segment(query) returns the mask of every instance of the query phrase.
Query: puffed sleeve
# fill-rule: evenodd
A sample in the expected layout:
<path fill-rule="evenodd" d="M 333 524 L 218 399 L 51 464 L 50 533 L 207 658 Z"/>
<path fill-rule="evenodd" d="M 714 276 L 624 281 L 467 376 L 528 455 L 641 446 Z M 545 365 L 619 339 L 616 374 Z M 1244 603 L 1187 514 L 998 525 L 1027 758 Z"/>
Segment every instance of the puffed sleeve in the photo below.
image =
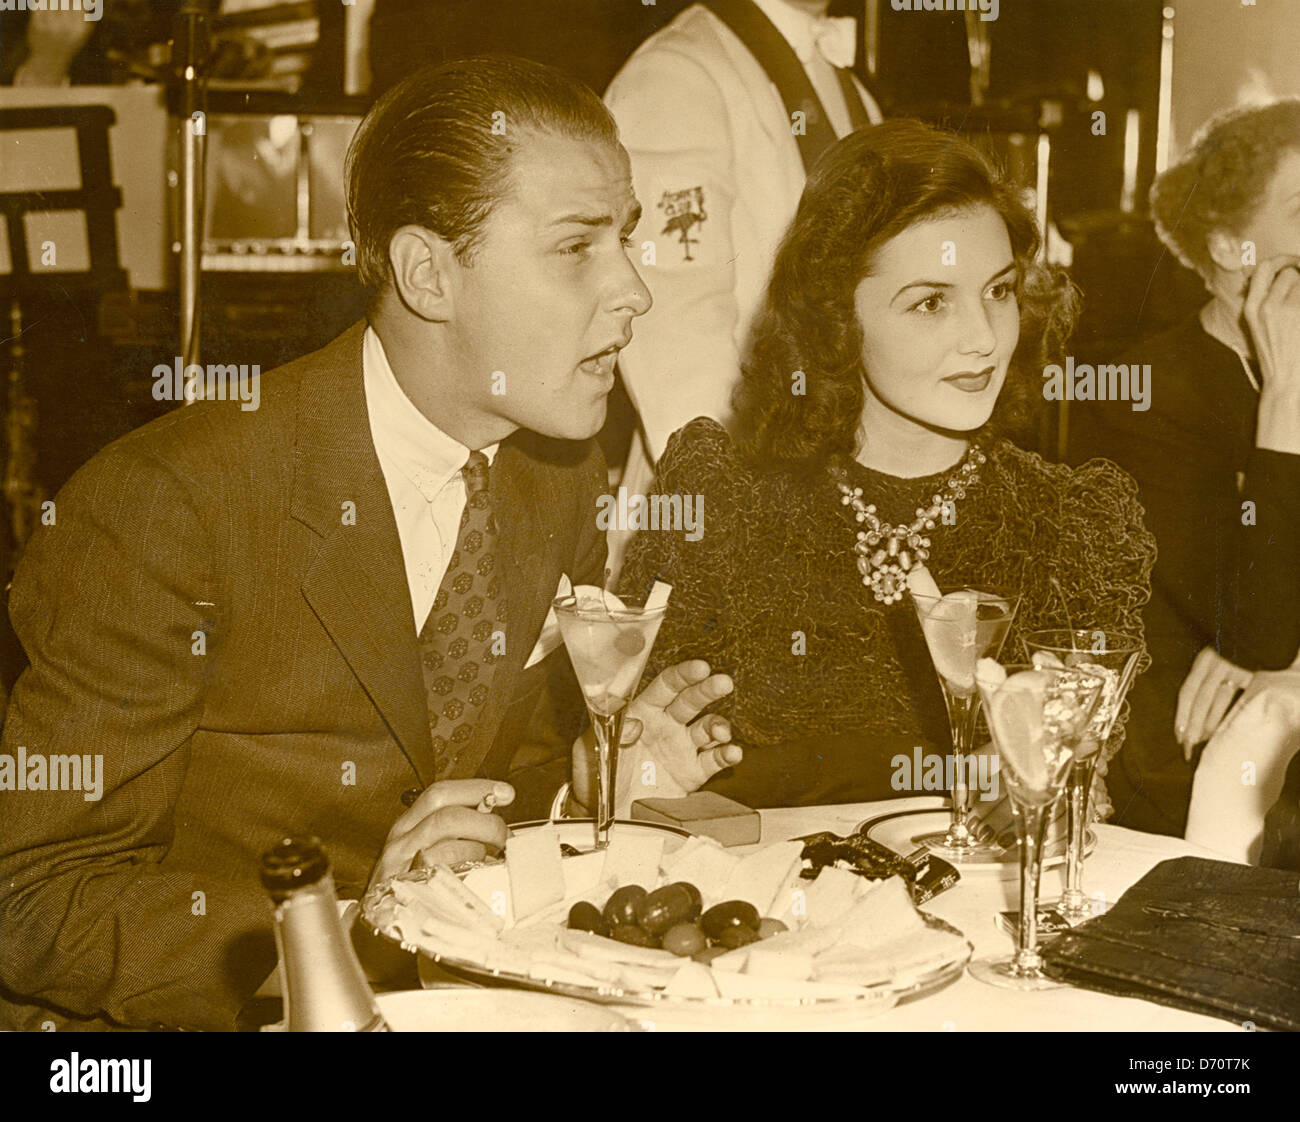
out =
<path fill-rule="evenodd" d="M 1156 555 L 1156 540 L 1147 528 L 1135 480 L 1111 461 L 1096 459 L 1074 469 L 1064 469 L 1058 490 L 1059 531 L 1052 570 L 1057 594 L 1077 625 L 1116 635 L 1132 635 L 1142 641 L 1137 673 L 1145 672 L 1151 661 L 1146 648 L 1142 613 L 1151 593 L 1151 574 Z M 1094 804 L 1100 817 L 1107 817 L 1112 809 L 1102 780 L 1106 764 L 1123 738 L 1128 715 L 1127 701 L 1121 710 L 1094 788 Z"/>
<path fill-rule="evenodd" d="M 733 494 L 738 473 L 736 455 L 726 431 L 714 420 L 698 417 L 670 437 L 649 499 L 675 511 L 679 497 L 683 518 L 676 526 L 641 529 L 633 536 L 618 591 L 636 601 L 644 597 L 657 579 L 673 586 L 668 608 L 642 681 L 648 681 L 665 667 L 687 659 L 705 659 L 715 671 L 733 672 L 734 629 L 729 625 L 730 596 L 743 528 L 738 514 L 742 509 Z"/>

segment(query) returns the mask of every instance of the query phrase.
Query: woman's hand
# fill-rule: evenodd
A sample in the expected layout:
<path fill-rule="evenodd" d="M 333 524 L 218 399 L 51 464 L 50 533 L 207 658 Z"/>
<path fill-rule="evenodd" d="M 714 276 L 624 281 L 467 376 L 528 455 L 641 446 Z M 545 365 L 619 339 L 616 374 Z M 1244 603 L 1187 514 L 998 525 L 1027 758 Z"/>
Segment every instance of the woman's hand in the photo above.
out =
<path fill-rule="evenodd" d="M 1225 659 L 1209 646 L 1199 652 L 1187 677 L 1180 687 L 1175 722 L 1176 737 L 1183 750 L 1184 758 L 1190 760 L 1193 748 L 1211 737 L 1218 728 L 1237 697 L 1251 682 L 1254 674 Z"/>
<path fill-rule="evenodd" d="M 1261 368 L 1262 384 L 1255 446 L 1264 449 L 1300 455 L 1300 257 L 1284 256 L 1270 259 L 1260 264 L 1251 279 L 1244 304 L 1244 314 Z"/>

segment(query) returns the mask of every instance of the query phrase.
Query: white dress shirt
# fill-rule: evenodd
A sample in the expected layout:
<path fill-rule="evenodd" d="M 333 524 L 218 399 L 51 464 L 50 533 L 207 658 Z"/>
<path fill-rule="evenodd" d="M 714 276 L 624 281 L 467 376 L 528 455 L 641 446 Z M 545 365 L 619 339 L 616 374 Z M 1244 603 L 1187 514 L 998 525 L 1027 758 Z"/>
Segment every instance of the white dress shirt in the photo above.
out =
<path fill-rule="evenodd" d="M 461 472 L 471 451 L 437 427 L 417 409 L 398 384 L 374 327 L 368 327 L 363 335 L 363 368 L 364 388 L 372 438 L 391 501 L 399 535 L 412 603 L 415 629 L 418 635 L 429 613 L 453 552 L 466 500 L 466 490 Z M 482 449 L 490 464 L 494 460 L 498 444 Z"/>
<path fill-rule="evenodd" d="M 834 67 L 827 60 L 817 45 L 818 25 L 827 22 L 781 0 L 753 0 L 793 48 L 825 110 L 828 121 L 838 139 L 852 131 L 852 123 L 845 97 Z M 844 65 L 853 64 L 850 57 Z"/>

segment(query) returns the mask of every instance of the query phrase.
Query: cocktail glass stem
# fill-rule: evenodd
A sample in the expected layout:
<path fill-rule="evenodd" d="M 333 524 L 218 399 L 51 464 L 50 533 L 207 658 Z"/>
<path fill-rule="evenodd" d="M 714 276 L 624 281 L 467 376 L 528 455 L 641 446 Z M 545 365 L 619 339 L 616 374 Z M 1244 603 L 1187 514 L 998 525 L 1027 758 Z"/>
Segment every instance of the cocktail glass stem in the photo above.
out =
<path fill-rule="evenodd" d="M 945 694 L 950 720 L 954 768 L 951 792 L 952 806 L 952 820 L 943 844 L 955 848 L 974 846 L 976 842 L 969 825 L 970 799 L 967 771 L 968 758 L 974 738 L 974 730 L 980 702 L 979 694 L 973 690 L 967 695 L 958 695 L 945 688 Z"/>
<path fill-rule="evenodd" d="M 1065 889 L 1057 908 L 1065 918 L 1071 921 L 1086 918 L 1090 915 L 1089 902 L 1082 888 L 1082 874 L 1086 832 L 1089 816 L 1091 789 L 1098 754 L 1074 762 L 1069 778 L 1067 791 L 1068 841 Z"/>
<path fill-rule="evenodd" d="M 1041 960 L 1037 948 L 1037 913 L 1044 834 L 1053 802 L 1043 805 L 1022 805 L 1012 796 L 1019 842 L 1021 903 L 1016 956 L 1010 973 L 1017 977 L 1042 977 Z"/>
<path fill-rule="evenodd" d="M 596 806 L 594 810 L 594 829 L 595 849 L 608 849 L 611 829 L 615 818 L 615 797 L 617 778 L 617 765 L 626 706 L 621 706 L 614 714 L 598 713 L 589 709 L 596 740 L 595 756 L 596 768 Z"/>

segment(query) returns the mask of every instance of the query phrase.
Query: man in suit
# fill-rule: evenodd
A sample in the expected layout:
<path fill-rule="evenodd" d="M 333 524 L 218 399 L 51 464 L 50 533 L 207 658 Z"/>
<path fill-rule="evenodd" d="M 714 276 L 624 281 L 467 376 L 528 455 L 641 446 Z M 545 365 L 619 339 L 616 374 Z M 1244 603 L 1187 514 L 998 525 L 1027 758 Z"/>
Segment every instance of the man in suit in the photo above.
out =
<path fill-rule="evenodd" d="M 476 809 L 489 794 L 520 818 L 545 814 L 567 774 L 581 703 L 562 648 L 538 639 L 559 582 L 601 584 L 606 551 L 594 522 L 606 468 L 592 437 L 602 423 L 616 355 L 651 301 L 624 249 L 638 209 L 612 120 L 596 96 L 559 72 L 517 59 L 477 59 L 418 72 L 388 94 L 362 122 L 348 159 L 349 210 L 361 279 L 374 292 L 368 318 L 322 350 L 265 376 L 253 411 L 238 401 L 206 401 L 174 412 L 116 442 L 83 467 L 58 496 L 55 517 L 33 537 L 14 582 L 10 616 L 32 663 L 12 692 L 2 747 L 23 780 L 0 785 L 0 970 L 7 1026 L 227 1028 L 274 964 L 267 900 L 257 881 L 259 853 L 288 833 L 324 837 L 342 896 L 421 860 L 454 862 L 505 843 L 503 819 Z M 740 757 L 721 718 L 693 719 L 732 684 L 691 661 L 662 674 L 630 705 L 626 767 L 653 760 L 672 793 L 693 788 Z M 48 782 L 55 757 L 78 753 L 95 785 Z"/>
<path fill-rule="evenodd" d="M 646 211 L 633 239 L 655 304 L 620 360 L 621 375 L 641 420 L 623 477 L 630 490 L 645 492 L 670 434 L 697 415 L 727 421 L 748 327 L 765 289 L 777 247 L 794 214 L 809 169 L 821 151 L 846 133 L 883 119 L 877 103 L 850 72 L 856 49 L 856 20 L 827 18 L 828 0 L 711 0 L 690 6 L 638 48 L 605 93 L 632 161 L 634 185 Z M 621 553 L 621 545 L 611 537 L 611 553 Z"/>

